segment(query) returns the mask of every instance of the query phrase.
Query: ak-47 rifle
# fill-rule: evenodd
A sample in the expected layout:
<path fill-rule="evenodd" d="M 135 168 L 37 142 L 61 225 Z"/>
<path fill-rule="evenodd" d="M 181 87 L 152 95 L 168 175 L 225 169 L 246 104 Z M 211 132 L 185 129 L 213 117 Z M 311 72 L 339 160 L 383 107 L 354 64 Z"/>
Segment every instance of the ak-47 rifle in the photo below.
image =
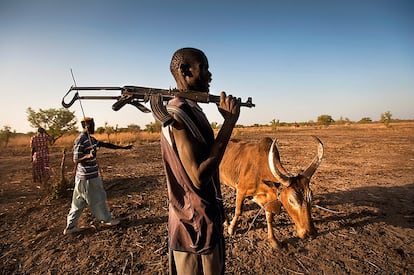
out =
<path fill-rule="evenodd" d="M 180 97 L 203 103 L 208 103 L 212 102 L 218 104 L 220 101 L 220 96 L 210 94 L 206 92 L 191 91 L 176 89 L 164 89 L 134 86 L 112 87 L 82 87 L 72 86 L 63 98 L 62 103 L 63 107 L 68 108 L 78 99 L 92 99 L 97 100 L 108 99 L 117 100 L 112 106 L 113 111 L 117 111 L 127 104 L 130 104 L 134 106 L 144 113 L 148 113 L 152 111 L 142 104 L 150 101 L 151 108 L 154 116 L 157 119 L 165 125 L 168 125 L 172 120 L 172 118 L 163 106 L 163 101 L 167 101 L 175 97 Z M 109 91 L 120 90 L 122 95 L 109 96 L 111 95 L 94 95 L 80 96 L 78 92 L 83 90 L 94 91 Z M 242 106 L 251 108 L 256 106 L 252 102 L 252 98 L 249 96 L 246 102 L 240 102 L 241 107 Z M 77 91 L 69 103 L 65 103 L 65 99 L 71 91 Z"/>

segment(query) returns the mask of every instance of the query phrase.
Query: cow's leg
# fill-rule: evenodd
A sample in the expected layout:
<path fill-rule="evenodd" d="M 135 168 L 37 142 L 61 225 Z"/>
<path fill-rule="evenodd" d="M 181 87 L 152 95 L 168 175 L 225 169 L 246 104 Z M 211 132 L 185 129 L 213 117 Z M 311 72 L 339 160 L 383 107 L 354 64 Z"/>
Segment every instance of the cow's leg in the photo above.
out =
<path fill-rule="evenodd" d="M 237 191 L 236 196 L 236 202 L 235 209 L 235 213 L 230 225 L 229 224 L 228 231 L 229 235 L 233 235 L 234 233 L 234 229 L 238 219 L 242 212 L 242 206 L 245 198 L 245 194 L 243 192 L 243 194 Z"/>
<path fill-rule="evenodd" d="M 279 242 L 275 237 L 273 231 L 272 223 L 274 214 L 270 211 L 267 211 L 265 212 L 266 216 L 267 225 L 268 233 L 268 238 L 273 248 L 276 249 L 280 248 L 281 246 Z"/>

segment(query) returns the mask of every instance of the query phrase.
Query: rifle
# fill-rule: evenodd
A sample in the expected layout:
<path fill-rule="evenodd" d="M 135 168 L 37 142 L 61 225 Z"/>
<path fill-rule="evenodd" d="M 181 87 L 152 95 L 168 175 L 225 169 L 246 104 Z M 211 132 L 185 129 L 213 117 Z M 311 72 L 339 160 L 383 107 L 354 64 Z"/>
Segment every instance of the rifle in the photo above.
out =
<path fill-rule="evenodd" d="M 203 103 L 209 103 L 211 102 L 219 104 L 220 100 L 220 96 L 210 94 L 206 92 L 202 92 L 176 89 L 164 89 L 134 86 L 112 87 L 83 87 L 71 86 L 69 90 L 62 99 L 62 107 L 69 108 L 76 100 L 85 99 L 101 100 L 106 99 L 117 100 L 112 106 L 113 111 L 117 111 L 127 104 L 130 104 L 134 106 L 144 113 L 148 113 L 152 111 L 142 104 L 150 101 L 151 108 L 154 116 L 157 119 L 165 125 L 168 125 L 172 120 L 172 118 L 163 106 L 163 101 L 167 101 L 175 97 L 180 97 Z M 78 91 L 114 91 L 117 90 L 121 90 L 121 95 L 109 96 L 111 95 L 94 95 L 80 96 Z M 252 108 L 256 106 L 252 102 L 252 98 L 250 97 L 244 102 L 240 102 L 240 106 Z M 65 99 L 71 91 L 76 91 L 71 101 L 66 104 Z"/>

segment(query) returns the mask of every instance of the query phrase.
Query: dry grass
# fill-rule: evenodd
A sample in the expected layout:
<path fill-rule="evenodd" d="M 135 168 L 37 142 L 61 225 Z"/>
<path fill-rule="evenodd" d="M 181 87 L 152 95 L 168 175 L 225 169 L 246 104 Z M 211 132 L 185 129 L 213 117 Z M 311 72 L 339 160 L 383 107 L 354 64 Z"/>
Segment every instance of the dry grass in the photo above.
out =
<path fill-rule="evenodd" d="M 113 134 L 108 137 L 106 134 L 94 134 L 93 136 L 97 139 L 103 141 L 108 142 L 119 145 L 128 145 L 130 144 L 135 145 L 152 142 L 158 141 L 160 137 L 160 133 L 151 133 L 142 131 L 134 133 L 132 132 L 128 132 Z M 2 147 L 1 150 L 17 152 L 30 151 L 30 141 L 31 137 L 27 135 L 22 136 L 17 136 L 10 139 L 6 148 Z M 56 149 L 60 151 L 61 148 L 72 148 L 74 141 L 79 134 L 74 134 L 72 135 L 66 135 L 58 139 L 53 146 L 49 146 L 52 153 Z"/>
<path fill-rule="evenodd" d="M 273 138 L 278 133 L 307 131 L 311 129 L 338 129 L 348 130 L 365 129 L 369 131 L 373 131 L 387 128 L 383 123 L 370 123 L 368 124 L 331 125 L 329 126 L 302 126 L 298 127 L 292 126 L 281 126 L 274 129 L 270 126 L 235 128 L 232 135 L 233 138 L 241 138 L 244 136 L 250 136 L 256 132 L 258 136 L 261 135 L 266 134 Z M 109 137 L 105 134 L 94 134 L 94 137 L 103 141 L 113 143 L 118 145 L 139 144 L 158 141 L 160 137 L 160 133 L 151 133 L 144 131 L 138 132 L 127 132 L 112 134 Z M 10 139 L 7 147 L 10 150 L 19 151 L 30 150 L 29 143 L 30 145 L 30 136 L 25 135 L 23 136 L 17 136 Z M 58 139 L 52 147 L 63 148 L 61 147 L 71 148 L 78 134 L 71 135 L 66 135 Z M 391 123 L 389 127 L 391 131 L 393 128 L 404 129 L 411 126 L 413 122 L 408 120 L 407 122 Z M 217 134 L 218 130 L 216 128 L 215 133 Z"/>
<path fill-rule="evenodd" d="M 30 137 L 26 135 L 22 136 L 19 136 L 10 138 L 10 139 L 7 146 L 10 147 L 25 147 L 29 148 L 30 146 Z"/>

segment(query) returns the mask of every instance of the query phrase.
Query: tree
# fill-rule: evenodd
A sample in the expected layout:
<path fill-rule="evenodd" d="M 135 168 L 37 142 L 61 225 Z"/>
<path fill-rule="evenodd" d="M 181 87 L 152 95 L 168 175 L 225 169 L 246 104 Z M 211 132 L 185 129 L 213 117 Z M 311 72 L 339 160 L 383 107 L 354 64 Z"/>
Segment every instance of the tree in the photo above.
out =
<path fill-rule="evenodd" d="M 372 122 L 372 119 L 369 117 L 364 117 L 360 119 L 359 123 L 367 123 Z"/>
<path fill-rule="evenodd" d="M 9 140 L 13 133 L 12 131 L 11 133 L 11 127 L 9 126 L 3 126 L 3 129 L 0 130 L 0 140 L 2 143 L 3 141 L 6 147 L 7 147 Z"/>
<path fill-rule="evenodd" d="M 345 118 L 341 116 L 340 116 L 339 120 L 335 121 L 335 124 L 347 124 L 351 123 L 350 119 L 345 117 Z"/>
<path fill-rule="evenodd" d="M 96 135 L 97 134 L 104 134 L 105 132 L 105 128 L 101 126 L 99 127 L 95 130 Z"/>
<path fill-rule="evenodd" d="M 386 127 L 389 127 L 390 121 L 391 123 L 392 115 L 390 111 L 388 111 L 386 112 L 381 114 L 380 121 L 385 124 Z"/>
<path fill-rule="evenodd" d="M 110 135 L 117 132 L 117 127 L 118 127 L 117 125 L 115 129 L 112 125 L 111 127 L 107 122 L 105 122 L 104 127 L 105 130 L 103 131 L 106 133 L 108 142 L 110 142 Z"/>
<path fill-rule="evenodd" d="M 76 119 L 74 113 L 64 108 L 57 109 L 53 108 L 47 109 L 41 109 L 37 112 L 30 107 L 26 110 L 28 117 L 27 118 L 32 128 L 36 128 L 43 127 L 52 138 L 52 144 L 66 133 L 68 133 L 77 130 L 76 125 Z"/>
<path fill-rule="evenodd" d="M 145 130 L 150 133 L 154 133 L 161 132 L 162 124 L 158 121 L 153 122 L 155 123 L 151 122 L 150 124 L 145 125 Z"/>
<path fill-rule="evenodd" d="M 130 132 L 140 132 L 141 129 L 139 125 L 134 124 L 131 124 L 127 125 L 127 130 Z"/>
<path fill-rule="evenodd" d="M 317 121 L 319 124 L 324 125 L 329 125 L 335 122 L 331 116 L 329 115 L 320 115 L 319 117 L 318 115 Z"/>
<path fill-rule="evenodd" d="M 278 126 L 280 126 L 280 122 L 278 118 L 278 120 L 274 119 L 273 118 L 270 122 L 270 127 L 271 125 L 272 130 L 276 131 Z"/>

